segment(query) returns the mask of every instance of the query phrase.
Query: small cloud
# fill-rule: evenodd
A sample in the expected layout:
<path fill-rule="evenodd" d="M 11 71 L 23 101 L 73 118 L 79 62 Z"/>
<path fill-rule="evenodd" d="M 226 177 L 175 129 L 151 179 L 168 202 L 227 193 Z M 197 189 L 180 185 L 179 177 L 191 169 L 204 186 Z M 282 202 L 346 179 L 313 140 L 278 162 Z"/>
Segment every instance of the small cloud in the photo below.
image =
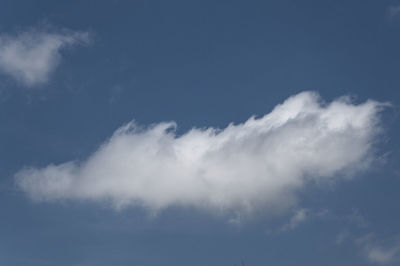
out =
<path fill-rule="evenodd" d="M 282 232 L 284 232 L 292 230 L 299 226 L 301 223 L 305 222 L 308 217 L 308 215 L 309 211 L 306 209 L 300 209 L 298 210 L 297 210 L 288 223 L 283 225 L 281 229 Z"/>
<path fill-rule="evenodd" d="M 400 5 L 396 5 L 398 6 L 390 6 L 387 10 L 387 16 L 389 19 L 393 19 L 399 16 L 400 14 Z"/>
<path fill-rule="evenodd" d="M 356 240 L 356 242 L 360 247 L 366 259 L 370 262 L 376 264 L 382 265 L 389 264 L 397 262 L 400 262 L 400 242 L 390 243 L 383 241 L 377 241 L 373 234 L 369 234 Z"/>
<path fill-rule="evenodd" d="M 340 245 L 346 241 L 349 237 L 350 235 L 348 231 L 343 231 L 339 233 L 336 237 L 335 243 L 338 245 Z"/>
<path fill-rule="evenodd" d="M 47 82 L 51 74 L 58 65 L 62 57 L 60 51 L 65 47 L 78 44 L 87 43 L 89 40 L 89 34 L 86 32 L 82 32 L 67 30 L 62 30 L 55 32 L 39 29 L 32 29 L 12 35 L 6 34 L 0 35 L 0 71 L 10 76 L 23 85 L 27 87 L 31 87 L 42 84 Z"/>

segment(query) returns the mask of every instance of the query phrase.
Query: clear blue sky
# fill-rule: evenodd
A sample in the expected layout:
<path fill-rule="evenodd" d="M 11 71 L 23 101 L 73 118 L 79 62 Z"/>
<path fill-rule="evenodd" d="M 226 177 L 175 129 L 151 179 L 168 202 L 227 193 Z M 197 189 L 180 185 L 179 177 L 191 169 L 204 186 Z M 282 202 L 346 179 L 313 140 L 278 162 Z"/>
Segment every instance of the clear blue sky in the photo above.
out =
<path fill-rule="evenodd" d="M 345 1 L 289 0 L 257 1 L 121 1 L 42 1 L 2 0 L 0 11 L 0 265 L 47 265 L 234 266 L 244 261 L 246 266 L 321 266 L 400 265 L 400 166 L 399 119 L 400 85 L 400 1 L 356 0 Z M 117 130 L 132 121 L 130 128 Z M 257 119 L 246 122 L 252 115 Z"/>

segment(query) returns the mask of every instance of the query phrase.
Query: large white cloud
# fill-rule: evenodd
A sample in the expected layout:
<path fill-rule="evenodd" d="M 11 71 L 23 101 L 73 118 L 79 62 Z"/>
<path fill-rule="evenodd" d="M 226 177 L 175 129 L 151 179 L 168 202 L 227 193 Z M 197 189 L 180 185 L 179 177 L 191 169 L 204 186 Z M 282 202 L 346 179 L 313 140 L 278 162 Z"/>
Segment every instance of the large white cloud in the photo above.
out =
<path fill-rule="evenodd" d="M 4 73 L 12 77 L 22 84 L 29 87 L 44 83 L 48 80 L 50 75 L 58 64 L 61 58 L 60 50 L 64 47 L 78 43 L 86 43 L 89 38 L 88 32 L 77 32 L 65 30 L 57 32 L 53 32 L 37 29 L 30 29 L 30 30 L 13 35 L 4 34 L 0 36 L 0 70 Z"/>
<path fill-rule="evenodd" d="M 224 129 L 201 129 L 195 128 L 178 137 L 174 130 L 176 126 L 173 122 L 156 124 L 144 129 L 130 123 L 118 129 L 109 140 L 105 143 L 86 160 L 81 162 L 73 161 L 58 165 L 51 164 L 43 168 L 24 168 L 16 174 L 17 185 L 33 199 L 41 201 L 51 201 L 69 199 L 87 200 L 110 203 L 117 208 L 136 205 L 156 210 L 172 206 L 180 206 L 239 212 L 244 210 L 249 211 L 259 207 L 282 210 L 296 200 L 296 191 L 310 182 L 328 179 L 339 178 L 345 174 L 366 167 L 373 157 L 376 137 L 380 131 L 378 114 L 383 104 L 370 100 L 361 104 L 354 104 L 347 98 L 340 98 L 328 104 L 323 102 L 315 92 L 303 92 L 288 99 L 261 118 L 252 117 L 245 122 L 237 125 L 231 124 Z"/>

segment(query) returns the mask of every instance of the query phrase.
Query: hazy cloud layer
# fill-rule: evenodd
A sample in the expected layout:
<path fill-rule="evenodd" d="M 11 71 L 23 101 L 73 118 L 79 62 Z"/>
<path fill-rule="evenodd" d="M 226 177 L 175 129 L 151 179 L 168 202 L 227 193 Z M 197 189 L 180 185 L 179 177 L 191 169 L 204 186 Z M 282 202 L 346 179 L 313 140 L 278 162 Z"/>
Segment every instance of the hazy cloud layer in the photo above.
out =
<path fill-rule="evenodd" d="M 60 50 L 64 47 L 79 43 L 86 43 L 89 38 L 88 33 L 84 32 L 77 32 L 65 30 L 57 32 L 50 32 L 38 29 L 32 29 L 30 30 L 13 35 L 4 34 L 0 36 L 0 71 L 12 77 L 25 86 L 29 87 L 44 83 L 48 80 L 50 75 L 60 61 L 61 57 Z"/>
<path fill-rule="evenodd" d="M 244 123 L 229 126 L 224 129 L 193 129 L 178 137 L 174 130 L 176 126 L 173 122 L 156 124 L 144 129 L 130 123 L 118 129 L 109 140 L 105 143 L 86 160 L 81 162 L 73 161 L 58 165 L 51 164 L 43 168 L 25 168 L 16 174 L 17 185 L 33 199 L 40 201 L 51 201 L 67 199 L 87 200 L 110 203 L 117 208 L 135 205 L 157 210 L 172 206 L 182 206 L 224 211 L 250 211 L 258 207 L 282 210 L 294 203 L 296 198 L 296 191 L 309 182 L 342 177 L 344 173 L 366 167 L 373 158 L 373 150 L 377 135 L 380 131 L 378 113 L 383 105 L 371 100 L 361 104 L 354 104 L 347 98 L 340 98 L 328 104 L 322 102 L 317 94 L 310 92 L 303 92 L 288 99 L 261 118 L 252 117 Z"/>

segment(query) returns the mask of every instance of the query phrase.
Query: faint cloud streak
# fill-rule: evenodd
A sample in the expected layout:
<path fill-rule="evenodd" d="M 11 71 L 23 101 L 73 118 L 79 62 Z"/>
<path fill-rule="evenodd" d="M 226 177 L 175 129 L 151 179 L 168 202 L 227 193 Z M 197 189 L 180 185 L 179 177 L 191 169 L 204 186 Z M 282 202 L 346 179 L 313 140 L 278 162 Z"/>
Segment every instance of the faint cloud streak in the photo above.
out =
<path fill-rule="evenodd" d="M 356 240 L 356 242 L 361 248 L 366 259 L 370 262 L 376 264 L 382 265 L 391 264 L 396 262 L 400 262 L 400 242 L 392 243 L 384 243 L 377 241 L 373 234 L 369 234 Z"/>
<path fill-rule="evenodd" d="M 389 19 L 393 19 L 399 16 L 400 14 L 400 5 L 396 5 L 398 6 L 390 6 L 387 10 L 387 16 Z"/>

